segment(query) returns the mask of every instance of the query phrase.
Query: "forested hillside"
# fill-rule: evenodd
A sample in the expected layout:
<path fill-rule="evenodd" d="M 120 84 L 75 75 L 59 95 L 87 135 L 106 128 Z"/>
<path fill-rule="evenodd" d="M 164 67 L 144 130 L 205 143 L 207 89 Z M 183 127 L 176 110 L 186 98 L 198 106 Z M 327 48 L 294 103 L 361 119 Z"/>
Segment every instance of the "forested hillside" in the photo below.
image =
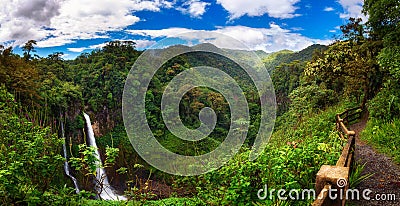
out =
<path fill-rule="evenodd" d="M 88 53 L 83 53 L 73 60 L 64 60 L 60 51 L 45 57 L 35 55 L 36 41 L 32 40 L 23 45 L 23 55 L 14 54 L 12 47 L 0 47 L 0 205 L 48 205 L 126 203 L 101 200 L 100 192 L 93 186 L 104 183 L 96 178 L 96 168 L 100 167 L 94 154 L 95 149 L 99 149 L 102 162 L 111 185 L 118 193 L 126 198 L 129 205 L 307 205 L 313 203 L 311 199 L 298 201 L 277 199 L 277 195 L 269 199 L 260 199 L 256 193 L 266 185 L 271 189 L 310 189 L 315 187 L 315 175 L 323 164 L 334 165 L 346 141 L 338 138 L 334 128 L 335 114 L 353 106 L 362 106 L 369 118 L 362 138 L 378 150 L 388 155 L 400 164 L 400 151 L 398 147 L 400 131 L 400 2 L 388 0 L 366 0 L 362 11 L 370 17 L 367 23 L 353 17 L 340 28 L 343 35 L 329 46 L 313 45 L 301 51 L 295 52 L 286 50 L 270 54 L 256 51 L 265 66 L 270 73 L 276 94 L 277 114 L 274 131 L 266 148 L 259 158 L 253 161 L 247 160 L 260 126 L 260 94 L 245 71 L 235 62 L 223 56 L 205 52 L 190 52 L 176 57 L 164 63 L 151 80 L 146 96 L 146 117 L 153 134 L 164 147 L 175 153 L 194 156 L 210 152 L 223 142 L 230 128 L 230 108 L 224 96 L 214 89 L 203 87 L 193 88 L 183 96 L 179 104 L 179 115 L 187 128 L 197 128 L 200 124 L 199 113 L 205 106 L 214 109 L 218 122 L 209 137 L 197 142 L 182 140 L 173 135 L 166 127 L 161 114 L 161 99 L 169 82 L 180 73 L 191 68 L 204 65 L 219 68 L 238 82 L 248 103 L 250 118 L 246 141 L 239 153 L 221 168 L 202 175 L 185 177 L 172 175 L 159 171 L 145 162 L 134 150 L 124 128 L 122 113 L 122 99 L 125 82 L 129 72 L 136 60 L 143 52 L 136 49 L 136 43 L 131 41 L 111 41 L 101 48 Z M 233 55 L 239 59 L 249 58 L 249 51 L 222 49 L 210 44 L 200 44 L 191 48 L 206 47 Z M 88 143 L 89 130 L 82 112 L 89 114 L 98 148 L 90 147 Z M 153 49 L 154 53 L 160 55 L 190 48 L 181 44 L 163 49 Z M 73 183 L 62 167 L 66 160 L 70 166 L 72 175 L 76 177 L 80 190 L 77 194 Z M 63 143 L 66 148 L 67 159 L 63 152 Z M 140 81 L 140 75 L 133 80 Z"/>

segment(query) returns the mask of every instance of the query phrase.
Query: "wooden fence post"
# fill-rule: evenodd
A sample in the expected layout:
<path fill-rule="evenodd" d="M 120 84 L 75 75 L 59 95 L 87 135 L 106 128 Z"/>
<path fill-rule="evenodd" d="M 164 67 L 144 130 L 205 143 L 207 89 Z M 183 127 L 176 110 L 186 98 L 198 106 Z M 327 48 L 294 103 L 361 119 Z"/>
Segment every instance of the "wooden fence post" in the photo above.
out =
<path fill-rule="evenodd" d="M 349 122 L 352 122 L 355 115 L 358 115 L 358 118 L 361 118 L 361 112 L 356 112 L 360 107 L 357 108 L 349 109 L 341 113 L 336 115 L 336 128 L 341 138 L 344 139 L 346 135 L 348 141 L 343 150 L 340 157 L 337 162 L 335 166 L 327 165 L 322 166 L 317 174 L 316 179 L 316 194 L 318 194 L 317 199 L 313 202 L 312 206 L 345 206 L 347 192 L 349 185 L 349 177 L 354 163 L 355 141 L 355 132 L 347 129 Z"/>
<path fill-rule="evenodd" d="M 344 206 L 346 198 L 346 192 L 348 188 L 349 174 L 349 167 L 334 166 L 328 165 L 323 165 L 317 174 L 316 181 L 316 193 L 319 194 L 328 183 L 332 187 L 327 191 L 325 191 L 327 196 L 327 200 L 321 205 L 332 206 Z"/>

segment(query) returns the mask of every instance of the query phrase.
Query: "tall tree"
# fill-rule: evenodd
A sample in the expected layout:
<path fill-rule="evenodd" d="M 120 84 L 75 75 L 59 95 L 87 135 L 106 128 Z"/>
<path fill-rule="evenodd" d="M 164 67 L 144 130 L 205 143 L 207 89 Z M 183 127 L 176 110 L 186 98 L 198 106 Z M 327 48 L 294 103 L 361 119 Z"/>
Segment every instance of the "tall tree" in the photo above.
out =
<path fill-rule="evenodd" d="M 31 57 L 30 53 L 32 52 L 36 52 L 35 48 L 34 50 L 34 45 L 35 45 L 38 43 L 34 40 L 29 40 L 23 47 L 22 45 L 22 49 L 24 52 L 24 56 L 26 60 L 29 60 Z"/>
<path fill-rule="evenodd" d="M 351 40 L 357 42 L 359 42 L 365 39 L 365 31 L 366 29 L 364 24 L 362 24 L 362 19 L 360 18 L 351 18 L 353 17 L 349 18 L 349 23 L 348 23 L 344 25 L 340 26 L 341 32 L 342 30 L 343 39 L 346 40 Z"/>
<path fill-rule="evenodd" d="M 4 84 L 9 91 L 16 92 L 23 102 L 30 100 L 33 98 L 37 98 L 38 96 L 36 92 L 38 76 L 37 70 L 35 66 L 32 62 L 26 61 L 17 55 L 12 53 L 12 47 L 9 47 L 5 49 L 0 49 L 0 84 Z"/>
<path fill-rule="evenodd" d="M 400 49 L 400 1 L 396 0 L 365 0 L 363 11 L 369 18 L 367 24 L 371 28 L 372 32 L 371 31 L 372 36 L 378 40 L 383 40 L 384 46 L 378 57 L 378 62 L 382 69 L 390 73 L 394 79 L 400 82 L 400 57 L 399 53 Z"/>
<path fill-rule="evenodd" d="M 314 60 L 307 65 L 306 74 L 319 76 L 321 80 L 327 83 L 328 87 L 335 87 L 331 88 L 336 90 L 343 88 L 345 93 L 350 96 L 355 96 L 358 100 L 363 93 L 363 98 L 362 105 L 365 105 L 368 99 L 372 98 L 381 85 L 382 79 L 382 75 L 379 67 L 377 63 L 376 57 L 381 49 L 382 48 L 381 41 L 374 41 L 373 39 L 365 37 L 365 26 L 361 23 L 361 19 L 350 18 L 350 20 L 348 24 L 341 27 L 345 41 L 339 41 L 330 46 L 330 48 L 320 57 Z"/>
<path fill-rule="evenodd" d="M 400 0 L 365 0 L 364 3 L 363 10 L 364 14 L 369 16 L 367 24 L 372 30 L 371 36 L 376 39 L 380 40 L 384 39 L 388 40 L 387 45 L 391 42 L 396 42 L 397 46 L 400 42 L 400 30 L 399 26 L 400 20 Z"/>

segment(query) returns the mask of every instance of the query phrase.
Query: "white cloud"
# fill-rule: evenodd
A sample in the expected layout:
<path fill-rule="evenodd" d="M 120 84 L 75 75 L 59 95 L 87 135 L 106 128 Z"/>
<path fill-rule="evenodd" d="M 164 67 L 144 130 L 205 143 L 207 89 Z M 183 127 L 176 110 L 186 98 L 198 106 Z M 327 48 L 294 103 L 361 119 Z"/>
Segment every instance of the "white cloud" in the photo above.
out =
<path fill-rule="evenodd" d="M 336 10 L 332 7 L 327 7 L 323 10 L 327 12 L 335 11 Z"/>
<path fill-rule="evenodd" d="M 80 53 L 86 50 L 90 50 L 103 48 L 103 47 L 107 45 L 107 43 L 100 43 L 102 44 L 91 45 L 87 47 L 81 47 L 71 48 L 67 48 L 67 50 L 73 52 Z M 157 41 L 149 40 L 129 40 L 129 41 L 133 41 L 136 43 L 135 47 L 139 49 L 144 49 L 149 47 L 155 44 L 156 42 Z M 120 41 L 126 41 L 128 40 L 119 40 Z M 117 40 L 115 40 L 115 41 L 119 41 Z"/>
<path fill-rule="evenodd" d="M 206 11 L 206 7 L 210 5 L 210 3 L 204 2 L 197 0 L 191 0 L 186 2 L 180 7 L 176 9 L 180 11 L 184 14 L 188 14 L 192 17 L 197 18 L 201 17 Z"/>
<path fill-rule="evenodd" d="M 367 17 L 363 14 L 362 13 L 362 9 L 364 0 L 338 0 L 338 3 L 343 7 L 344 11 L 345 12 L 340 14 L 340 18 L 345 19 L 349 19 L 350 17 L 361 18 L 362 18 L 365 23 L 367 21 Z"/>
<path fill-rule="evenodd" d="M 338 31 L 336 30 L 329 30 L 330 33 L 336 33 Z"/>
<path fill-rule="evenodd" d="M 291 30 L 294 31 L 302 31 L 305 30 L 301 27 L 292 27 Z"/>
<path fill-rule="evenodd" d="M 270 17 L 283 19 L 288 18 L 292 18 L 300 15 L 294 13 L 298 8 L 294 5 L 301 0 L 277 0 L 279 1 L 271 0 L 246 0 L 248 1 L 240 0 L 217 0 L 218 5 L 219 4 L 226 10 L 230 13 L 230 20 L 238 18 L 245 15 L 252 16 L 261 16 L 267 13 Z"/>
<path fill-rule="evenodd" d="M 77 48 L 67 48 L 68 51 L 79 53 L 84 52 L 82 51 L 89 49 L 86 47 L 81 47 Z"/>
<path fill-rule="evenodd" d="M 67 48 L 68 51 L 79 53 L 83 52 L 85 50 L 89 50 L 89 49 L 91 50 L 100 48 L 104 47 L 107 43 L 100 43 L 102 44 L 91 45 L 87 47 L 70 48 Z"/>
<path fill-rule="evenodd" d="M 87 33 L 73 34 L 75 33 L 69 34 L 58 33 L 53 37 L 51 37 L 43 39 L 37 42 L 37 47 L 41 48 L 52 47 L 60 46 L 73 43 L 77 43 L 75 39 L 106 39 L 110 38 L 106 34 L 100 35 L 93 33 Z"/>
<path fill-rule="evenodd" d="M 62 58 L 66 59 L 67 58 L 71 55 L 68 54 L 62 54 L 61 57 Z"/>
<path fill-rule="evenodd" d="M 207 43 L 212 43 L 222 48 L 238 49 L 237 45 L 232 45 L 230 41 L 226 41 L 226 39 L 217 37 L 214 39 L 215 33 L 220 33 L 236 39 L 244 43 L 252 50 L 262 50 L 266 52 L 272 52 L 287 49 L 298 51 L 303 49 L 313 44 L 329 44 L 333 41 L 329 40 L 312 39 L 282 28 L 278 25 L 271 23 L 269 28 L 254 28 L 243 26 L 235 26 L 219 27 L 214 30 L 208 31 L 200 30 L 205 33 L 196 37 L 202 43 L 209 42 Z M 184 38 L 191 35 L 184 35 L 183 32 L 193 32 L 198 30 L 194 30 L 183 28 L 168 28 L 170 29 L 154 30 L 129 30 L 130 34 L 154 38 L 173 37 L 179 36 Z"/>
<path fill-rule="evenodd" d="M 190 32 L 195 30 L 188 29 L 184 28 L 167 28 L 169 29 L 153 30 L 127 30 L 126 32 L 136 35 L 145 36 L 153 38 L 162 37 L 170 37 L 175 36 L 178 34 Z"/>
<path fill-rule="evenodd" d="M 37 47 L 46 47 L 59 46 L 74 42 L 77 39 L 107 38 L 107 32 L 121 30 L 130 25 L 134 24 L 141 19 L 132 12 L 145 10 L 154 11 L 160 11 L 160 8 L 171 8 L 174 3 L 163 0 L 117 0 L 39 0 L 0 0 L 0 23 L 1 27 L 0 32 L 0 43 L 4 42 L 13 41 L 15 45 L 20 45 L 33 38 L 38 41 Z"/>
<path fill-rule="evenodd" d="M 313 39 L 303 36 L 300 34 L 291 32 L 290 30 L 283 29 L 279 26 L 275 24 L 270 24 L 270 28 L 252 28 L 241 26 L 237 26 L 227 27 L 217 30 L 217 31 L 230 36 L 243 42 L 247 45 L 252 49 L 257 50 L 263 50 L 266 52 L 272 52 L 281 50 L 286 49 L 297 51 L 301 50 L 311 45 L 316 43 L 323 44 L 329 44 L 331 40 L 325 40 Z"/>
<path fill-rule="evenodd" d="M 149 40 L 132 40 L 136 43 L 135 47 L 136 45 L 136 48 L 141 49 L 145 49 L 157 43 L 155 42 L 157 41 Z"/>
<path fill-rule="evenodd" d="M 160 11 L 160 8 L 172 8 L 173 6 L 173 2 L 171 2 L 163 0 L 131 0 L 130 7 L 133 11 L 141 11 L 145 10 L 154 11 Z M 115 2 L 117 1 L 112 1 Z"/>

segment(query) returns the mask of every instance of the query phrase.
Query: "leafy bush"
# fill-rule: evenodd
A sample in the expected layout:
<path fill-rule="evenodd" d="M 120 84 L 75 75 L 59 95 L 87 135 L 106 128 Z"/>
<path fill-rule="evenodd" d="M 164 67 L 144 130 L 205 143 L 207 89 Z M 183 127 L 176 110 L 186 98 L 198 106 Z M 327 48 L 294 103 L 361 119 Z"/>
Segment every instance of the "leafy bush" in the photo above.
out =
<path fill-rule="evenodd" d="M 366 165 L 366 163 L 362 164 L 358 163 L 360 162 L 355 162 L 355 163 L 353 167 L 354 168 L 352 172 L 349 177 L 349 188 L 351 189 L 355 189 L 359 184 L 367 179 L 368 179 L 374 175 L 374 173 L 370 173 L 362 175 L 363 172 Z"/>
<path fill-rule="evenodd" d="M 370 114 L 370 118 L 374 118 L 381 119 L 387 121 L 388 121 L 396 117 L 400 117 L 400 86 L 394 83 L 390 85 L 390 81 L 374 98 L 367 103 L 368 109 Z"/>
<path fill-rule="evenodd" d="M 400 143 L 400 139 L 398 138 L 400 135 L 400 119 L 396 119 L 389 121 L 384 121 L 380 119 L 373 119 L 369 121 L 365 129 L 361 134 L 361 138 L 365 140 L 379 150 L 379 151 L 392 156 L 394 161 L 400 164 L 400 151 L 399 147 Z"/>
<path fill-rule="evenodd" d="M 395 79 L 400 80 L 400 46 L 396 46 L 392 47 L 387 47 L 383 49 L 382 50 L 379 54 L 378 57 L 378 62 L 380 66 L 384 69 L 389 71 L 389 72 Z"/>
<path fill-rule="evenodd" d="M 59 154 L 63 139 L 58 139 L 56 135 L 51 133 L 49 128 L 42 128 L 33 124 L 17 114 L 19 107 L 15 101 L 13 95 L 7 93 L 4 87 L 0 87 L 0 184 L 0 204 L 48 204 L 47 200 L 59 198 L 57 193 L 62 192 L 62 189 L 56 189 L 55 181 L 62 179 L 63 173 L 62 166 L 65 159 Z M 76 197 L 72 195 L 71 199 Z"/>
<path fill-rule="evenodd" d="M 186 206 L 197 205 L 195 206 L 208 205 L 205 203 L 197 198 L 168 198 L 166 199 L 158 200 L 154 201 L 150 201 L 144 204 L 144 205 L 153 206 L 163 205 L 164 206 Z"/>
<path fill-rule="evenodd" d="M 325 89 L 318 86 L 314 84 L 311 85 L 299 87 L 292 92 L 289 96 L 292 102 L 290 110 L 298 117 L 301 117 L 307 114 L 312 114 L 321 109 L 325 109 L 325 107 L 333 104 L 336 99 L 333 90 Z"/>

